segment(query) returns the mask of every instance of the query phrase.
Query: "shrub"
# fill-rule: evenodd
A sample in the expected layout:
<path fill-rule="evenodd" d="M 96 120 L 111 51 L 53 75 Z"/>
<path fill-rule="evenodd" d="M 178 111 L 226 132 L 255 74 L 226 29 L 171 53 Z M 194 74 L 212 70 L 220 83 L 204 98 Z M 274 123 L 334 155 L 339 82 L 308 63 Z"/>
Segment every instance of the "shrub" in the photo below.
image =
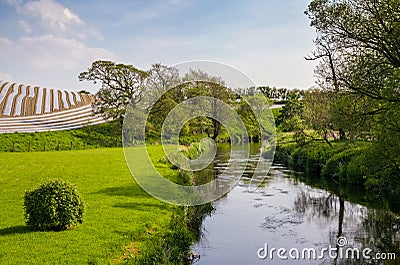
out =
<path fill-rule="evenodd" d="M 25 192 L 24 201 L 25 216 L 26 224 L 36 230 L 45 231 L 53 230 L 58 231 L 68 229 L 82 223 L 85 207 L 79 192 L 75 186 L 69 183 L 59 179 L 51 180 L 43 184 L 36 189 Z"/>
<path fill-rule="evenodd" d="M 322 170 L 322 175 L 325 177 L 332 177 L 344 183 L 353 184 L 361 184 L 364 180 L 365 170 L 365 166 L 363 166 L 363 157 L 361 156 L 365 148 L 360 147 L 358 148 L 351 148 L 344 151 L 338 153 L 329 158 L 326 163 Z"/>

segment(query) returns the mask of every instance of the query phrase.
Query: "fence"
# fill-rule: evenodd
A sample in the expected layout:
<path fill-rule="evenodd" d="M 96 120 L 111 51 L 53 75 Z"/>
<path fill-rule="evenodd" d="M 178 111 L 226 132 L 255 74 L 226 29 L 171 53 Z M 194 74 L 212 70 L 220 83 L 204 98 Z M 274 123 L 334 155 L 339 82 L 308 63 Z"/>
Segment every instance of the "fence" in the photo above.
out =
<path fill-rule="evenodd" d="M 116 139 L 114 140 L 108 140 L 93 142 L 84 142 L 86 141 L 80 142 L 75 140 L 65 141 L 30 141 L 26 142 L 22 141 L 13 141 L 7 144 L 3 144 L 3 148 L 0 151 L 7 152 L 24 152 L 47 151 L 53 151 L 74 150 L 78 150 L 93 149 L 107 147 L 121 147 L 122 145 L 121 140 Z"/>

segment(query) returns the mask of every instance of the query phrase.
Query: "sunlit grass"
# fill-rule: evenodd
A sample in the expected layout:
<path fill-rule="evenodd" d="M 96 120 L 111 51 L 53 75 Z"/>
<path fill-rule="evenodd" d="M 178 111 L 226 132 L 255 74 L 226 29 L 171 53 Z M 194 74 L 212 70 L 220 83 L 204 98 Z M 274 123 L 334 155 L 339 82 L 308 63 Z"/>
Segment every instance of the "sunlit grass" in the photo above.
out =
<path fill-rule="evenodd" d="M 125 162 L 122 148 L 73 151 L 22 153 L 0 153 L 0 207 L 1 211 L 0 226 L 0 264 L 80 264 L 109 263 L 117 260 L 123 253 L 133 255 L 151 243 L 151 236 L 158 231 L 165 231 L 175 207 L 161 202 L 151 197 L 141 189 L 131 176 Z M 75 229 L 61 232 L 32 232 L 24 224 L 23 197 L 25 190 L 32 189 L 50 178 L 61 178 L 77 185 L 87 205 L 87 210 L 84 223 Z M 160 146 L 153 146 L 148 149 L 156 162 L 163 156 Z M 174 174 L 169 168 L 164 166 L 162 170 L 164 174 Z M 127 252 L 126 245 L 135 248 Z"/>

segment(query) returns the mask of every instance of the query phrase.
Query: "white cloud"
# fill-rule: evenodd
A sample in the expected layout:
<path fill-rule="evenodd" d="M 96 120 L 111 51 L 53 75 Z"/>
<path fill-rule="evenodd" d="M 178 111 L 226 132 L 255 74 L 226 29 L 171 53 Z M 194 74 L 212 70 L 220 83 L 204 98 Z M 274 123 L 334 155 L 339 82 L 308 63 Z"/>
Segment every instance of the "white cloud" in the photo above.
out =
<path fill-rule="evenodd" d="M 63 32 L 67 31 L 71 26 L 78 25 L 84 25 L 84 23 L 78 16 L 62 5 L 52 0 L 41 0 L 37 1 L 33 1 L 27 3 L 21 7 L 21 13 L 27 17 L 38 18 L 42 21 L 43 25 L 47 26 L 51 29 L 56 32 L 60 31 Z"/>
<path fill-rule="evenodd" d="M 18 7 L 21 5 L 21 0 L 7 0 L 8 3 L 13 6 Z"/>
<path fill-rule="evenodd" d="M 0 81 L 8 81 L 12 80 L 12 76 L 10 74 L 6 73 L 4 73 L 0 72 Z"/>
<path fill-rule="evenodd" d="M 24 3 L 18 0 L 8 0 L 8 3 L 16 8 L 17 13 L 24 18 L 19 21 L 19 24 L 26 33 L 52 34 L 57 36 L 61 36 L 71 38 L 71 37 L 83 39 L 87 38 L 88 36 L 92 36 L 102 40 L 102 35 L 98 31 L 88 27 L 80 17 L 68 8 L 54 0 L 37 0 Z"/>
<path fill-rule="evenodd" d="M 0 59 L 6 58 L 9 57 L 9 51 L 12 46 L 13 43 L 12 42 L 10 39 L 2 37 L 0 37 L 0 50 L 3 52 L 0 52 Z"/>
<path fill-rule="evenodd" d="M 28 33 L 28 34 L 32 32 L 31 27 L 25 20 L 20 20 L 19 23 L 20 27 L 27 33 Z"/>
<path fill-rule="evenodd" d="M 3 47 L 12 45 L 12 41 L 10 39 L 2 37 L 0 37 L 0 47 Z"/>
<path fill-rule="evenodd" d="M 117 58 L 114 54 L 104 49 L 89 47 L 79 40 L 62 38 L 52 35 L 45 35 L 43 36 L 34 38 L 26 37 L 21 38 L 17 49 L 20 54 L 19 58 L 24 58 L 25 63 L 35 68 L 51 70 L 51 69 L 66 70 L 70 70 L 83 65 L 87 65 L 94 60 L 99 59 L 109 59 L 111 60 Z"/>
<path fill-rule="evenodd" d="M 6 1 L 14 7 L 19 17 L 15 22 L 22 30 L 22 36 L 11 39 L 0 37 L 0 78 L 7 79 L 13 78 L 15 82 L 29 84 L 36 84 L 40 86 L 54 87 L 64 89 L 72 89 L 77 88 L 92 90 L 89 84 L 78 83 L 77 75 L 88 67 L 95 60 L 116 60 L 116 56 L 110 51 L 87 44 L 85 40 L 89 37 L 94 37 L 98 39 L 102 39 L 101 33 L 91 28 L 74 12 L 55 0 L 36 0 L 32 1 L 8 0 Z M 11 75 L 2 72 L 12 73 Z"/>

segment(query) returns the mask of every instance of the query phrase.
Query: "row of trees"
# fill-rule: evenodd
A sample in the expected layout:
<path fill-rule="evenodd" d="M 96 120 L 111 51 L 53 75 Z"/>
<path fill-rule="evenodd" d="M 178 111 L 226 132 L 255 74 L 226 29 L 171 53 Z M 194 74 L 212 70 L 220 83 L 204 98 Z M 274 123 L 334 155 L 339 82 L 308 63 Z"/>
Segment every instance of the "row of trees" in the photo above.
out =
<path fill-rule="evenodd" d="M 255 95 L 260 93 L 267 97 L 269 99 L 276 103 L 284 103 L 289 99 L 292 94 L 297 94 L 301 96 L 303 95 L 303 90 L 297 89 L 293 89 L 281 88 L 266 86 L 261 86 L 257 87 L 252 87 L 240 89 L 238 91 L 239 94 L 244 95 Z"/>
<path fill-rule="evenodd" d="M 247 93 L 243 89 L 243 94 L 239 96 L 240 91 L 233 92 L 220 77 L 212 76 L 201 70 L 191 70 L 181 77 L 177 68 L 154 63 L 148 71 L 143 71 L 131 65 L 119 64 L 108 61 L 95 61 L 88 70 L 79 74 L 79 81 L 88 81 L 102 84 L 96 95 L 98 101 L 94 104 L 95 112 L 102 114 L 105 118 L 123 121 L 129 104 L 140 106 L 145 109 L 144 112 L 149 115 L 146 126 L 146 134 L 148 138 L 158 139 L 165 119 L 172 109 L 185 100 L 200 96 L 213 98 L 212 106 L 214 117 L 223 117 L 224 113 L 217 101 L 217 99 L 231 106 L 244 122 L 248 133 L 254 140 L 259 140 L 261 135 L 260 127 L 257 122 L 255 115 L 244 99 L 251 95 L 253 99 L 260 95 L 260 89 L 255 93 Z M 207 135 L 215 140 L 221 133 L 225 133 L 225 129 L 217 119 L 210 117 L 196 117 L 185 124 L 180 132 L 180 136 Z"/>

